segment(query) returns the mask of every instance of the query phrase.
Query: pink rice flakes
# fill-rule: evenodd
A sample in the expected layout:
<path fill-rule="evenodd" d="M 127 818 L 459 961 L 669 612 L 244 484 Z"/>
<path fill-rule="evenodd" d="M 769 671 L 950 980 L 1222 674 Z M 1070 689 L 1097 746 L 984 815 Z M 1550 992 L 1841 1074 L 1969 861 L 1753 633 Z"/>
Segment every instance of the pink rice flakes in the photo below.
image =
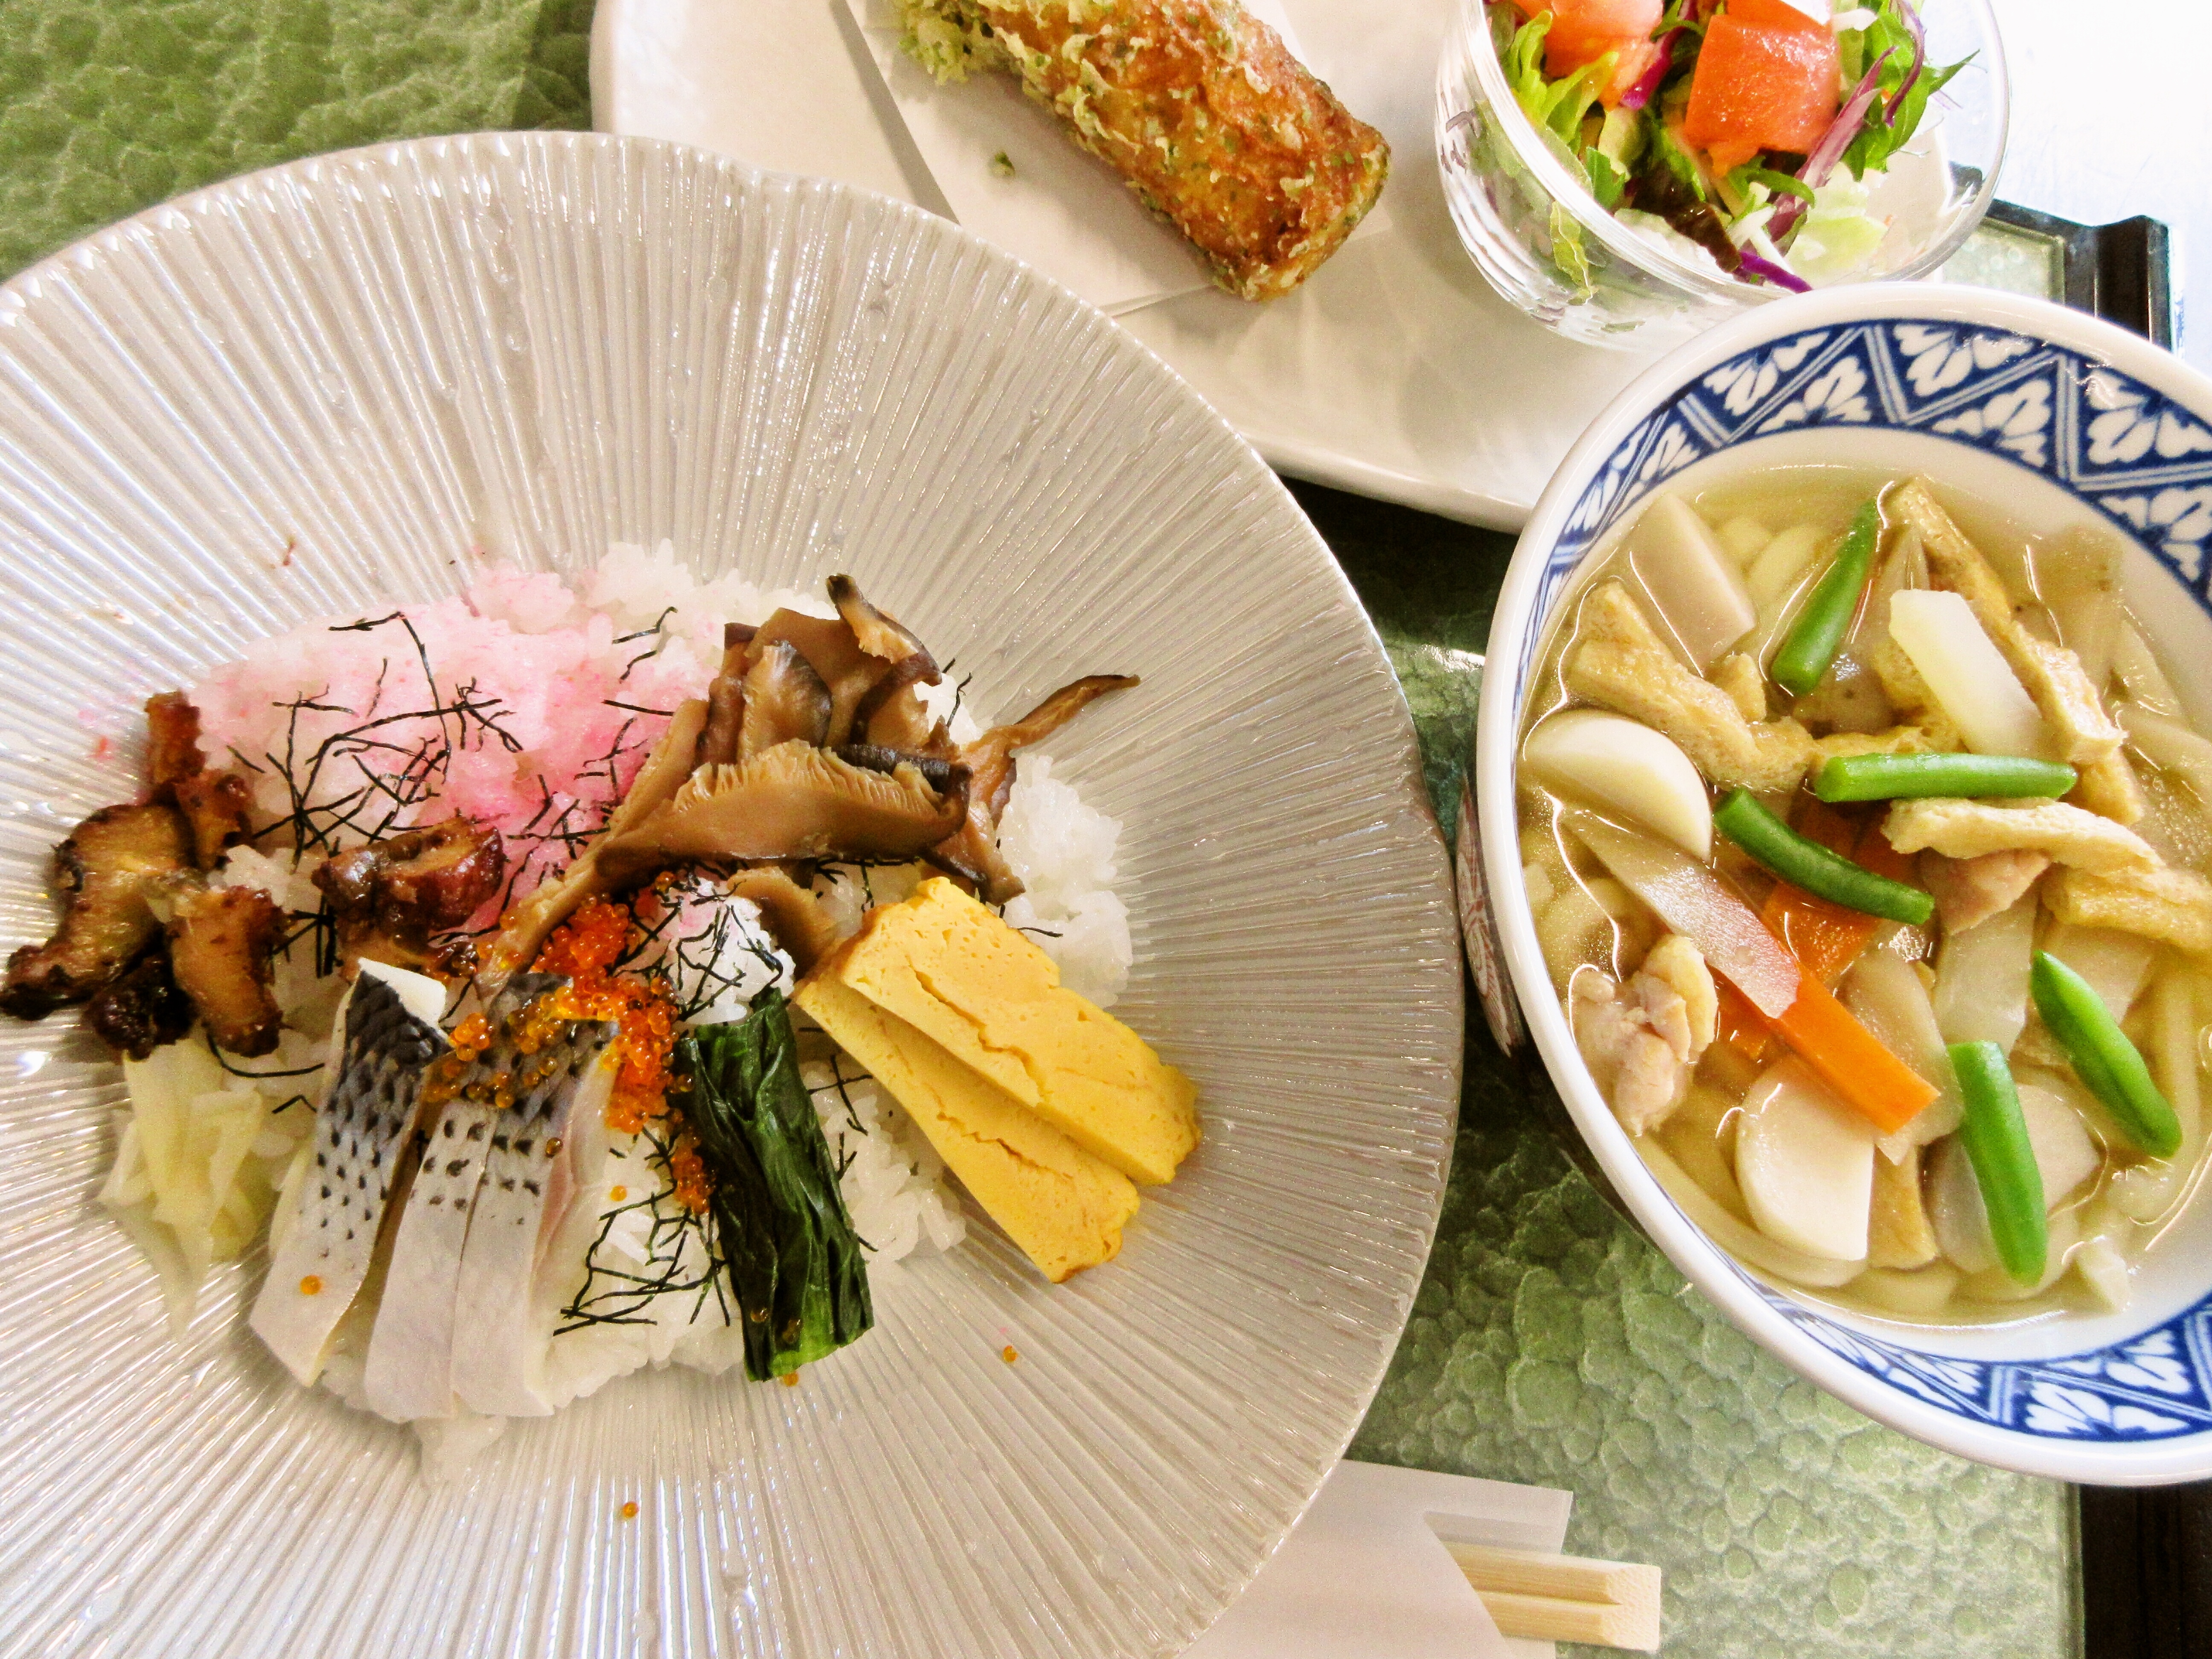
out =
<path fill-rule="evenodd" d="M 395 827 L 460 813 L 486 820 L 528 847 L 551 829 L 572 833 L 596 829 L 651 750 L 678 701 L 700 694 L 713 672 L 683 639 L 618 637 L 616 620 L 584 606 L 557 576 L 500 565 L 489 568 L 463 597 L 405 607 L 395 618 L 368 629 L 314 623 L 254 644 L 242 660 L 215 671 L 191 690 L 211 757 L 232 750 L 260 769 L 258 803 L 272 817 L 291 811 L 282 769 L 308 792 L 307 806 L 349 819 L 362 836 L 381 826 L 404 800 Z"/>

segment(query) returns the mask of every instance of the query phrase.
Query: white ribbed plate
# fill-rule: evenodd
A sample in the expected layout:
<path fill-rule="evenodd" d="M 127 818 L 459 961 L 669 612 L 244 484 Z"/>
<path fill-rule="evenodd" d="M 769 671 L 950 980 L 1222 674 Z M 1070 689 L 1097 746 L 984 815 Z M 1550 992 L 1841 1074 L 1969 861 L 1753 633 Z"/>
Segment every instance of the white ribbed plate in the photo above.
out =
<path fill-rule="evenodd" d="M 1118 1262 L 1052 1289 L 990 1233 L 879 1288 L 878 1331 L 786 1389 L 668 1372 L 626 1379 L 554 1419 L 517 1426 L 459 1485 L 423 1485 L 411 1436 L 293 1387 L 242 1327 L 259 1261 L 221 1274 L 181 1351 L 167 1336 L 152 1273 L 94 1203 L 120 1079 L 67 1018 L 0 1031 L 0 1654 L 909 1656 L 1152 1655 L 1176 1650 L 1218 1613 L 1290 1526 L 1354 1428 L 1400 1334 L 1431 1238 L 1455 1116 L 1462 986 L 1443 855 L 1420 790 L 1410 723 L 1377 642 L 1324 546 L 1249 448 L 1142 347 L 1045 281 L 941 222 L 897 204 L 643 141 L 493 135 L 356 152 L 245 178 L 116 227 L 0 290 L 0 926 L 10 944 L 46 931 L 46 858 L 68 823 L 135 787 L 135 755 L 98 742 L 136 727 L 135 704 L 300 619 L 450 592 L 471 545 L 548 568 L 589 563 L 609 541 L 672 538 L 702 564 L 781 585 L 848 568 L 1005 710 L 1081 672 L 1138 672 L 1146 683 L 1054 743 L 1060 767 L 1126 824 L 1123 868 L 1139 959 L 1121 1013 L 1199 1080 L 1209 1139 L 1174 1187 L 1150 1193 Z"/>

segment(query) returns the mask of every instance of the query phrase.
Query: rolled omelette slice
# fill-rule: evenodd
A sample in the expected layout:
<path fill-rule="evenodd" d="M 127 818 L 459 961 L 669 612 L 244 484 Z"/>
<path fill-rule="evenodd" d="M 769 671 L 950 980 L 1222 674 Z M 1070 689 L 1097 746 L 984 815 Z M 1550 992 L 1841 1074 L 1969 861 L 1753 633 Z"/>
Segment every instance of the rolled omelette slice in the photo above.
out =
<path fill-rule="evenodd" d="M 907 901 L 872 909 L 860 933 L 817 969 L 815 978 L 832 978 L 921 1032 L 1096 1157 L 1140 1184 L 1164 1184 L 1200 1139 L 1194 1085 L 1121 1022 L 1060 983 L 1057 967 L 1036 945 L 947 878 L 925 880 Z"/>
<path fill-rule="evenodd" d="M 1113 167 L 1147 205 L 1170 221 L 1202 253 L 1219 286 L 1250 301 L 1288 294 L 1333 254 L 1376 202 L 1389 172 L 1389 148 L 1380 133 L 1358 119 L 1289 52 L 1273 30 L 1231 0 L 901 0 L 906 49 L 941 81 L 963 79 L 976 65 L 1016 73 L 1029 95 L 1060 117 L 1073 140 Z"/>
<path fill-rule="evenodd" d="M 799 986 L 793 1001 L 900 1102 L 969 1194 L 1053 1283 L 1117 1255 L 1124 1225 L 1139 1205 L 1136 1189 L 1126 1177 L 1087 1153 L 924 1035 L 873 1005 L 834 978 L 818 974 Z"/>

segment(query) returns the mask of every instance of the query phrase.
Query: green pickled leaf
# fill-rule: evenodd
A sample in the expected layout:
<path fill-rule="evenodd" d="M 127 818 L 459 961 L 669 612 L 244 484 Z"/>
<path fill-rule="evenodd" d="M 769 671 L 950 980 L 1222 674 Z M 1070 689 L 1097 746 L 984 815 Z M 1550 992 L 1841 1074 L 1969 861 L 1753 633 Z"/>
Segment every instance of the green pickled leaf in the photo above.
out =
<path fill-rule="evenodd" d="M 679 1041 L 675 1064 L 689 1087 L 675 1097 L 714 1184 L 711 1202 L 718 1248 L 741 1319 L 748 1375 L 763 1382 L 787 1373 L 858 1339 L 873 1322 L 864 1250 L 839 1191 L 836 1170 L 800 1072 L 787 1009 L 780 994 L 764 991 L 744 1021 L 697 1028 Z"/>

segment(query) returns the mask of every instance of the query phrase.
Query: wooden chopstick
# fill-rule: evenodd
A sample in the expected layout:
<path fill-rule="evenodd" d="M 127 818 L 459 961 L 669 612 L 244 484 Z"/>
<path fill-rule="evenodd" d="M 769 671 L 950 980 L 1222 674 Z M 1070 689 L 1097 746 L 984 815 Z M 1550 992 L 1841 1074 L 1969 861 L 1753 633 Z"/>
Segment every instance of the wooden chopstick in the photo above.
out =
<path fill-rule="evenodd" d="M 1647 1652 L 1657 1652 L 1661 1644 L 1661 1570 L 1654 1565 L 1583 1559 L 1451 1541 L 1447 1546 L 1503 1635 L 1546 1640 L 1567 1641 Z"/>

